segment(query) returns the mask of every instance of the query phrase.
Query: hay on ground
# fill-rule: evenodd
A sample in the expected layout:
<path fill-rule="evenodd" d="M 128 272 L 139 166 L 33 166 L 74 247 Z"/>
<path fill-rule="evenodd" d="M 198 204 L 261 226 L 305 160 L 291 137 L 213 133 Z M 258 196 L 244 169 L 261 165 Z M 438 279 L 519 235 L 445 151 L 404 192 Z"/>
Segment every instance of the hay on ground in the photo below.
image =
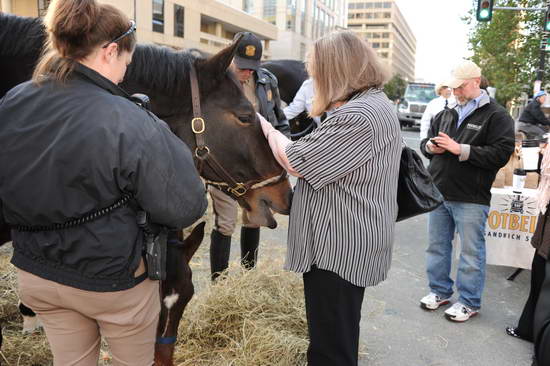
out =
<path fill-rule="evenodd" d="M 276 366 L 294 366 L 305 365 L 305 353 L 308 346 L 302 281 L 299 276 L 281 270 L 281 264 L 270 263 L 249 271 L 235 270 L 236 264 L 232 267 L 231 275 L 216 284 L 197 293 L 185 311 L 180 326 L 177 346 L 175 353 L 175 364 L 181 366 Z M 0 365 L 15 366 L 52 366 L 52 356 L 45 335 L 41 332 L 31 335 L 21 335 L 22 319 L 17 308 L 18 298 L 16 292 L 17 281 L 14 268 L 9 262 L 11 255 L 0 253 L 0 324 L 2 324 L 4 340 L 0 355 Z"/>
<path fill-rule="evenodd" d="M 225 365 L 240 366 L 297 366 L 306 364 L 307 336 L 307 327 L 304 304 L 303 287 L 300 277 L 282 270 L 280 264 L 269 264 L 250 271 L 240 271 L 223 279 L 194 297 L 185 313 L 180 326 L 175 356 L 175 364 L 181 366 Z"/>

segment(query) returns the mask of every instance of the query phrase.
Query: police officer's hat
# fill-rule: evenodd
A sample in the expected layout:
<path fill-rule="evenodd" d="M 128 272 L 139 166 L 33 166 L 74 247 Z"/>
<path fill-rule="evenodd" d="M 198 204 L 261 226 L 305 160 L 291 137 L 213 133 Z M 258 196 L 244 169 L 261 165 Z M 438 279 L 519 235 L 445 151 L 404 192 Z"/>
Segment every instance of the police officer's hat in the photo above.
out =
<path fill-rule="evenodd" d="M 234 37 L 237 38 L 242 34 L 242 37 L 237 48 L 234 60 L 235 65 L 240 69 L 248 69 L 257 70 L 259 69 L 263 50 L 261 42 L 259 38 L 253 34 L 249 32 L 240 32 Z"/>

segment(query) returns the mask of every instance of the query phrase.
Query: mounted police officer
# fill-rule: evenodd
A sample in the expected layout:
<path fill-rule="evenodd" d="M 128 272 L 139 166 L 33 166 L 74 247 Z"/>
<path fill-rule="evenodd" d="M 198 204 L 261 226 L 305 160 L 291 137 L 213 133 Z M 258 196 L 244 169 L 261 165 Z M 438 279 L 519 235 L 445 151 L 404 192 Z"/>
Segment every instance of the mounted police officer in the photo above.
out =
<path fill-rule="evenodd" d="M 276 77 L 266 69 L 260 67 L 263 48 L 260 39 L 250 32 L 244 32 L 233 61 L 232 68 L 237 78 L 243 87 L 243 91 L 255 110 L 271 123 L 274 127 L 286 135 L 290 136 L 290 128 L 287 120 L 281 108 L 281 104 Z M 215 218 L 214 227 L 211 236 L 210 257 L 212 276 L 213 281 L 220 273 L 227 268 L 230 253 L 231 237 L 236 227 L 238 210 L 238 203 L 215 187 L 210 186 L 209 190 L 212 200 Z M 242 218 L 243 225 L 241 229 L 241 263 L 246 268 L 254 267 L 257 259 L 260 231 L 259 227 L 249 224 L 246 213 L 243 209 Z M 234 37 L 239 37 L 241 32 Z"/>

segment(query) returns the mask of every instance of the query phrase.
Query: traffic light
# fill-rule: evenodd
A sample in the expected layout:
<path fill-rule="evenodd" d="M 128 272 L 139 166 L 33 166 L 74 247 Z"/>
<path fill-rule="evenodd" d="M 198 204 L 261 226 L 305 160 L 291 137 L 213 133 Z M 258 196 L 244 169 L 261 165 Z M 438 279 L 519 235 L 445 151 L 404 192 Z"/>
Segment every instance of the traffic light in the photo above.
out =
<path fill-rule="evenodd" d="M 491 20 L 492 19 L 493 7 L 493 0 L 477 0 L 478 4 L 476 13 L 476 17 L 478 21 L 483 22 L 487 22 Z"/>

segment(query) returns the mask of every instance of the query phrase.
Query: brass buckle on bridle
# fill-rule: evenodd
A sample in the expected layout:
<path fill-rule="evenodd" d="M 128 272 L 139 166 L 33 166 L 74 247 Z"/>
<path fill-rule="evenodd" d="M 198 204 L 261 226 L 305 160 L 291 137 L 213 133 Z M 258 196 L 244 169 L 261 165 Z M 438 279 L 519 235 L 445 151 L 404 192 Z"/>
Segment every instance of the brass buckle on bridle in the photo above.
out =
<path fill-rule="evenodd" d="M 241 183 L 236 183 L 238 184 L 234 187 L 232 187 L 228 188 L 229 191 L 237 197 L 240 197 L 247 193 L 247 188 Z"/>
<path fill-rule="evenodd" d="M 196 134 L 202 134 L 205 130 L 205 122 L 203 118 L 201 117 L 196 117 L 191 120 L 192 127 L 192 131 Z M 200 125 L 198 129 L 195 125 L 195 122 L 200 122 Z"/>

